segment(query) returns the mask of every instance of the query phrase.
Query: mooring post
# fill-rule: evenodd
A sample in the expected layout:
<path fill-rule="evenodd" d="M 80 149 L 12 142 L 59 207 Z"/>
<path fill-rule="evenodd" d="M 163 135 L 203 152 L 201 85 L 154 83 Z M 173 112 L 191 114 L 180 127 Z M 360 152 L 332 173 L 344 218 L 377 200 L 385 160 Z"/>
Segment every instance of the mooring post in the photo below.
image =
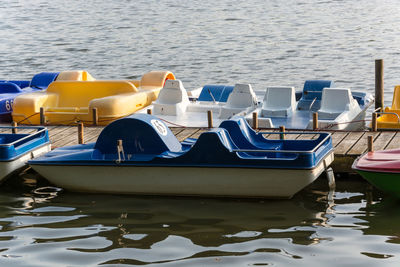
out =
<path fill-rule="evenodd" d="M 373 152 L 373 136 L 370 135 L 366 138 L 368 138 L 368 152 Z"/>
<path fill-rule="evenodd" d="M 279 127 L 280 135 L 280 139 L 283 140 L 285 139 L 285 126 L 281 126 Z"/>
<path fill-rule="evenodd" d="M 372 122 L 371 127 L 372 131 L 376 132 L 377 130 L 377 113 L 373 112 L 375 113 L 372 113 Z"/>
<path fill-rule="evenodd" d="M 45 120 L 44 109 L 43 107 L 40 107 L 40 125 L 44 125 L 45 124 Z"/>
<path fill-rule="evenodd" d="M 257 130 L 258 128 L 258 114 L 257 112 L 253 112 L 253 118 L 252 116 L 253 120 L 253 129 Z"/>
<path fill-rule="evenodd" d="M 208 110 L 207 112 L 208 124 L 208 128 L 213 128 L 213 121 L 212 110 Z"/>
<path fill-rule="evenodd" d="M 98 112 L 97 108 L 93 108 L 92 111 L 93 121 L 93 125 L 96 126 L 98 125 Z"/>
<path fill-rule="evenodd" d="M 384 78 L 383 69 L 384 71 L 383 59 L 376 59 L 375 62 L 375 109 L 381 108 L 379 109 L 383 112 L 384 102 Z"/>
<path fill-rule="evenodd" d="M 319 129 L 318 128 L 318 114 L 319 113 L 315 112 L 313 114 L 313 130 Z"/>
<path fill-rule="evenodd" d="M 11 124 L 13 128 L 12 129 L 12 133 L 15 134 L 17 133 L 17 127 L 16 129 L 17 125 L 17 122 L 13 121 Z"/>
<path fill-rule="evenodd" d="M 147 109 L 147 114 L 152 115 L 152 109 Z"/>
<path fill-rule="evenodd" d="M 82 122 L 79 122 L 78 125 L 78 143 L 80 144 L 84 144 L 84 126 Z"/>

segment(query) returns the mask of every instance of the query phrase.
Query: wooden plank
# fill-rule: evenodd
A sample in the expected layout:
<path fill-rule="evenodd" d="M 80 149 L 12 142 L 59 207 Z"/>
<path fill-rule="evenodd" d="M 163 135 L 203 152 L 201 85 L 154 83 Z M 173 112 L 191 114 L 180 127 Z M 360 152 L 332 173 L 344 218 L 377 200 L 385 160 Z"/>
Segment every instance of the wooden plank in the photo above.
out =
<path fill-rule="evenodd" d="M 334 132 L 332 135 L 332 141 L 333 147 L 335 147 L 339 145 L 342 140 L 344 140 L 349 133 L 347 132 Z"/>
<path fill-rule="evenodd" d="M 399 133 L 398 131 L 389 143 L 385 148 L 386 150 L 389 149 L 393 149 L 400 148 L 400 132 Z"/>
<path fill-rule="evenodd" d="M 341 141 L 335 148 L 335 154 L 341 155 L 345 155 L 362 136 L 363 136 L 364 132 L 350 132 L 346 137 L 346 138 Z"/>
<path fill-rule="evenodd" d="M 95 142 L 103 129 L 105 128 L 103 127 L 85 127 L 84 130 L 84 143 L 88 143 Z"/>
<path fill-rule="evenodd" d="M 69 126 L 71 127 L 65 126 L 69 128 L 65 130 L 56 135 L 52 140 L 52 147 L 56 148 L 57 147 L 61 147 L 69 145 L 73 145 L 78 144 L 78 127 L 73 126 Z"/>
<path fill-rule="evenodd" d="M 203 133 L 208 131 L 210 129 L 206 128 L 202 128 L 200 129 L 196 132 L 189 136 L 191 138 L 195 138 L 195 139 L 199 138 L 199 136 Z"/>
<path fill-rule="evenodd" d="M 350 156 L 357 156 L 362 154 L 367 151 L 368 147 L 368 143 L 367 138 L 369 136 L 373 136 L 375 140 L 375 138 L 379 135 L 379 132 L 365 132 L 361 138 L 348 150 L 347 155 Z"/>
<path fill-rule="evenodd" d="M 395 136 L 396 132 L 381 132 L 377 138 L 375 138 L 374 143 L 374 150 L 381 150 L 385 149 L 385 148 L 393 138 Z"/>
<path fill-rule="evenodd" d="M 183 131 L 185 128 L 181 127 L 169 127 L 173 134 L 176 135 Z"/>
<path fill-rule="evenodd" d="M 179 141 L 182 141 L 196 133 L 198 130 L 199 132 L 199 128 L 186 128 L 181 132 L 176 135 L 176 136 Z"/>

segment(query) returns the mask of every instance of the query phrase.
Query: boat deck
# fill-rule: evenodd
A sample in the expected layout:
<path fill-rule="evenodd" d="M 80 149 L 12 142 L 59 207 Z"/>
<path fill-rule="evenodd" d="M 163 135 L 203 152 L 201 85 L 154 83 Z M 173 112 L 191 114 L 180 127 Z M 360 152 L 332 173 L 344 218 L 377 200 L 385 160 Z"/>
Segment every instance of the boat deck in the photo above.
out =
<path fill-rule="evenodd" d="M 382 150 L 387 149 L 400 148 L 400 132 L 392 131 L 373 132 L 369 131 L 356 131 L 352 132 L 340 131 L 332 131 L 332 136 L 335 155 L 335 159 L 332 167 L 335 172 L 344 173 L 352 172 L 351 166 L 355 158 L 367 151 L 367 136 L 374 136 L 374 150 Z M 54 148 L 78 144 L 78 126 L 47 126 L 53 149 Z M 207 131 L 207 128 L 188 127 L 186 128 L 172 127 L 171 129 L 178 139 L 181 141 L 187 138 L 197 138 L 203 132 Z M 97 137 L 105 126 L 89 126 L 84 128 L 84 143 L 96 142 Z M 297 134 L 305 131 L 290 130 L 290 132 L 295 134 L 286 135 L 287 139 L 311 138 L 314 136 Z M 26 133 L 30 130 L 24 129 L 18 129 L 18 133 Z M 280 138 L 277 134 L 268 138 Z M 276 130 L 261 130 L 264 131 L 278 131 Z M 0 129 L 0 133 L 5 130 Z M 312 130 L 307 130 L 307 132 L 312 132 Z"/>

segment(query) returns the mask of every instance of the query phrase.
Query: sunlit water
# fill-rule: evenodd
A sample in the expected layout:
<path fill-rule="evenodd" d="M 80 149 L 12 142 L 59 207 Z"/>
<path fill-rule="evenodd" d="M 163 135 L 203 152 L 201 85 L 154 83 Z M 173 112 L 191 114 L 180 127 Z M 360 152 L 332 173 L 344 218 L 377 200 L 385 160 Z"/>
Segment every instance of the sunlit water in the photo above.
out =
<path fill-rule="evenodd" d="M 352 179 L 338 183 L 336 192 L 328 192 L 326 182 L 323 178 L 289 200 L 249 200 L 127 196 L 69 193 L 50 186 L 41 179 L 37 185 L 34 174 L 28 173 L 20 177 L 14 177 L 3 186 L 0 192 L 0 266 L 106 266 L 125 265 L 172 266 L 398 266 L 400 259 L 400 203 L 373 190 L 364 182 Z"/>
<path fill-rule="evenodd" d="M 400 5 L 396 0 L 371 1 L 367 0 L 254 0 L 234 2 L 225 0 L 217 1 L 156 1 L 130 0 L 108 1 L 81 0 L 67 1 L 24 0 L 14 1 L 10 0 L 0 2 L 0 55 L 1 59 L 0 78 L 29 78 L 38 71 L 51 70 L 85 69 L 98 78 L 136 78 L 148 71 L 158 69 L 170 70 L 190 88 L 212 83 L 231 84 L 238 82 L 249 82 L 258 90 L 270 85 L 289 85 L 301 89 L 305 79 L 333 79 L 338 86 L 374 92 L 374 59 L 381 58 L 385 60 L 386 103 L 390 103 L 394 85 L 399 84 L 400 35 L 398 34 Z"/>
<path fill-rule="evenodd" d="M 394 0 L 370 1 L 296 0 L 202 1 L 107 1 L 77 0 L 71 1 L 11 0 L 0 2 L 0 79 L 28 79 L 40 71 L 56 71 L 74 69 L 85 69 L 98 79 L 137 78 L 147 71 L 159 69 L 171 70 L 189 89 L 209 83 L 230 84 L 248 81 L 256 90 L 271 85 L 289 85 L 301 89 L 305 79 L 332 79 L 341 87 L 374 92 L 374 59 L 385 59 L 385 103 L 390 104 L 394 85 L 399 84 L 400 27 L 400 4 Z M 362 181 L 339 181 L 337 190 L 332 196 L 328 194 L 325 181 L 321 181 L 287 201 L 261 201 L 188 198 L 170 198 L 75 194 L 54 188 L 43 188 L 45 182 L 36 183 L 31 173 L 20 178 L 14 177 L 0 187 L 0 266 L 108 266 L 123 265 L 176 266 L 400 266 L 400 203 L 373 190 Z"/>

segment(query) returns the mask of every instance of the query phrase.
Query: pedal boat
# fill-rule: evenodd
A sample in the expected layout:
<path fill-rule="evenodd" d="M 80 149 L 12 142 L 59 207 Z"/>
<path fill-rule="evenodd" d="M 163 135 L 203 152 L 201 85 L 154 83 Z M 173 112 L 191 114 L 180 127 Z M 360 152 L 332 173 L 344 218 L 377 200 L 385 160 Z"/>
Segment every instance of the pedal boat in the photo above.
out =
<path fill-rule="evenodd" d="M 48 134 L 47 129 L 43 127 L 24 127 L 0 126 L 0 181 L 4 180 L 5 178 L 26 166 L 27 161 L 51 150 L 51 147 Z M 12 130 L 23 131 L 29 131 L 29 133 L 12 133 Z"/>
<path fill-rule="evenodd" d="M 360 92 L 352 92 L 347 88 L 335 88 L 333 81 L 323 80 L 307 80 L 304 85 L 303 92 L 295 92 L 295 87 L 268 87 L 261 105 L 256 111 L 258 115 L 258 125 L 262 128 L 276 128 L 280 126 L 284 126 L 288 129 L 312 129 L 313 125 L 313 113 L 317 112 L 319 129 L 334 130 L 355 130 L 363 128 L 366 111 L 373 102 L 372 94 Z M 245 117 L 250 123 L 252 120 L 252 113 Z"/>
<path fill-rule="evenodd" d="M 40 109 L 43 108 L 45 123 L 49 125 L 68 125 L 80 122 L 91 125 L 95 123 L 93 117 L 94 109 L 97 109 L 97 125 L 106 125 L 112 121 L 131 114 L 149 105 L 156 99 L 166 80 L 175 78 L 171 72 L 165 71 L 155 71 L 149 72 L 143 75 L 140 80 L 97 80 L 85 71 L 81 73 L 70 72 L 66 74 L 61 81 L 57 80 L 49 85 L 46 91 L 35 92 L 18 96 L 15 100 L 12 114 L 13 120 L 17 122 L 22 121 L 26 124 L 40 124 Z"/>
<path fill-rule="evenodd" d="M 377 118 L 377 127 L 378 129 L 389 130 L 396 130 L 400 129 L 400 85 L 396 85 L 394 89 L 392 102 L 392 106 L 390 107 L 385 107 L 385 108 L 382 112 L 378 112 L 376 113 L 380 116 Z M 370 126 L 371 128 L 371 123 Z"/>
<path fill-rule="evenodd" d="M 374 186 L 384 192 L 388 193 L 397 197 L 400 197 L 400 149 L 392 149 L 388 150 L 368 152 L 362 155 L 354 161 L 352 168 L 358 173 L 366 180 Z"/>
<path fill-rule="evenodd" d="M 218 125 L 224 120 L 238 115 L 243 116 L 255 110 L 257 106 L 257 100 L 256 95 L 250 84 L 236 84 L 235 86 L 213 85 L 207 85 L 203 87 L 197 99 L 189 97 L 188 92 L 184 87 L 180 80 L 167 80 L 157 100 L 149 107 L 140 112 L 145 114 L 148 109 L 152 110 L 152 114 L 167 123 L 168 126 L 199 127 L 208 127 L 208 111 L 212 111 L 213 124 Z"/>
<path fill-rule="evenodd" d="M 13 116 L 11 116 L 14 100 L 18 95 L 34 92 L 38 91 L 45 90 L 51 82 L 55 81 L 59 73 L 57 72 L 43 72 L 33 76 L 32 80 L 0 80 L 0 121 L 5 122 L 11 122 Z"/>
<path fill-rule="evenodd" d="M 263 137 L 263 134 L 281 134 L 276 132 L 259 134 L 252 130 L 243 118 L 224 121 L 219 127 L 203 133 L 197 139 L 189 139 L 180 143 L 167 126 L 155 116 L 144 114 L 134 114 L 130 116 L 113 122 L 104 128 L 95 143 L 58 148 L 38 158 L 28 161 L 31 167 L 50 182 L 58 186 L 71 191 L 129 194 L 195 196 L 282 198 L 290 198 L 296 193 L 314 181 L 333 161 L 333 151 L 330 133 L 318 133 L 318 138 L 310 140 L 276 140 Z"/>

